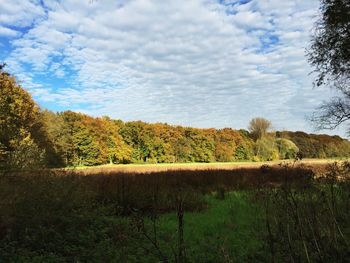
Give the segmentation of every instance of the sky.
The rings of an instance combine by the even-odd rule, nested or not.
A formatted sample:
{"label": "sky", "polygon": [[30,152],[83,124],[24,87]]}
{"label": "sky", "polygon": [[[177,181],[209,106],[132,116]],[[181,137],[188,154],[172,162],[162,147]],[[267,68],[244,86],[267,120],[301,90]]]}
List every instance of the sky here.
{"label": "sky", "polygon": [[[161,0],[0,0],[0,60],[7,63],[7,70],[16,76],[21,85],[30,92],[41,107],[54,111],[73,110],[96,116],[108,116],[126,121],[139,120],[205,128],[247,128],[250,118],[261,117],[269,119],[276,130],[300,130],[315,132],[308,119],[319,105],[333,96],[332,91],[326,88],[313,88],[313,74],[305,56],[318,12],[319,0],[177,0],[173,1]],[[341,128],[334,131],[321,131],[325,133],[344,135],[346,130]]]}

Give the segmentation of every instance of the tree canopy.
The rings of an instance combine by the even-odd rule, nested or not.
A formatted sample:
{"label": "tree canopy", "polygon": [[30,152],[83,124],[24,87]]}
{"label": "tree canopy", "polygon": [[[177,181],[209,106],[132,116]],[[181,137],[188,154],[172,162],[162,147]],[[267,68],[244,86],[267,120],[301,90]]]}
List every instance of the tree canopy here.
{"label": "tree canopy", "polygon": [[321,130],[323,128],[328,128],[332,129],[350,120],[350,2],[347,0],[320,0],[320,17],[316,23],[315,26],[310,48],[308,50],[308,59],[310,63],[314,68],[314,72],[318,75],[315,81],[315,86],[330,86],[338,91],[339,96],[332,98],[330,101],[323,104],[314,115],[313,120]]}
{"label": "tree canopy", "polygon": [[4,64],[0,68],[0,156],[1,163],[0,166],[21,168],[25,168],[29,166],[38,165],[44,161],[44,150],[39,147],[39,140],[36,139],[46,137],[41,133],[40,124],[40,110],[38,106],[34,101],[29,93],[20,87],[14,77],[4,71]]}
{"label": "tree canopy", "polygon": [[15,78],[1,69],[0,84],[0,168],[26,169],[39,166],[56,167],[90,165],[130,163],[162,163],[185,162],[222,162],[252,160],[258,161],[294,158],[298,150],[305,158],[350,157],[350,142],[337,136],[307,134],[302,132],[270,132],[271,122],[263,118],[254,118],[249,125],[249,130],[235,130],[230,128],[218,129],[203,129],[170,125],[161,123],[152,124],[140,121],[125,122],[104,117],[92,117],[85,114],[69,111],[55,113],[47,110],[41,110],[29,94],[17,82]]}

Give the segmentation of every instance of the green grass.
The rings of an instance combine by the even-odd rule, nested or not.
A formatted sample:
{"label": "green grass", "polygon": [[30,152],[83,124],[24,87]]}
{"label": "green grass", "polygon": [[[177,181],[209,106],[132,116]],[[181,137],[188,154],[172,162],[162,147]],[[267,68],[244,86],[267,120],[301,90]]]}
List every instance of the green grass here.
{"label": "green grass", "polygon": [[[138,234],[130,225],[130,218],[115,216],[111,213],[109,206],[97,208],[77,214],[58,214],[35,220],[26,219],[22,222],[26,227],[24,236],[20,234],[0,243],[0,262],[64,262],[68,261],[93,262],[157,262],[160,258],[152,253],[155,249],[150,242]],[[258,238],[258,226],[261,213],[260,209],[249,202],[247,193],[242,192],[232,192],[223,200],[216,199],[214,194],[205,196],[208,207],[204,210],[196,212],[185,212],[184,219],[184,236],[186,248],[186,256],[189,262],[222,262],[228,258],[234,261],[244,262],[256,256],[256,251],[261,251],[263,244]],[[174,256],[173,249],[177,250],[177,217],[175,212],[161,215],[157,221],[158,237],[162,253],[173,262]],[[146,228],[151,231],[150,220],[146,220]]]}
{"label": "green grass", "polygon": [[[228,194],[224,200],[217,199],[212,195],[206,196],[208,207],[205,211],[185,213],[184,220],[184,236],[186,248],[186,255],[195,262],[221,262],[229,259],[234,262],[246,262],[258,256],[256,251],[262,251],[263,243],[259,238],[259,230],[262,220],[262,211],[260,207],[253,204],[249,201],[249,195],[244,192],[233,192]],[[177,233],[177,220],[175,212],[160,217],[160,228],[163,233]]]}

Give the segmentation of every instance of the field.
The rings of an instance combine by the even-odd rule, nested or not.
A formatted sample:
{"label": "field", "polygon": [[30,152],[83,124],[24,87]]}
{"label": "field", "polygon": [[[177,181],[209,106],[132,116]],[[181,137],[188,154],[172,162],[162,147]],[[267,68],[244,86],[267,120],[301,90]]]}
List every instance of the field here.
{"label": "field", "polygon": [[350,229],[350,204],[349,200],[350,190],[349,176],[350,166],[348,162],[312,161],[308,160],[303,162],[218,164],[141,165],[118,166],[81,169],[50,170],[13,174],[3,174],[0,178],[0,262],[345,262],[349,259]]}
{"label": "field", "polygon": [[146,173],[170,171],[176,171],[180,170],[184,171],[209,170],[229,170],[245,168],[258,168],[264,165],[274,166],[289,165],[297,164],[300,165],[305,165],[310,167],[319,168],[327,165],[336,161],[343,161],[348,159],[304,159],[296,162],[292,160],[281,160],[275,161],[255,162],[248,161],[236,162],[224,162],[202,163],[170,163],[148,164],[112,164],[88,167],[90,166],[72,167],[64,169],[66,170],[74,170],[78,173],[86,175],[100,173],[106,174],[119,172],[126,173]]}

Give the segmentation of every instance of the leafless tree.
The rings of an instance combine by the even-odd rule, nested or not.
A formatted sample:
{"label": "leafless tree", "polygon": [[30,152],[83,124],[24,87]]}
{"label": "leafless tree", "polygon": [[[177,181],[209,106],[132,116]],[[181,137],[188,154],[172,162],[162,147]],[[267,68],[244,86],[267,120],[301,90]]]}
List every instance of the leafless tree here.
{"label": "leafless tree", "polygon": [[314,68],[314,72],[318,75],[313,85],[318,86],[328,86],[338,91],[339,95],[324,103],[320,106],[311,119],[319,129],[333,129],[344,123],[350,122],[350,0],[320,0],[320,11],[321,15],[315,25],[310,47],[307,51],[308,61]]}
{"label": "leafless tree", "polygon": [[265,135],[266,135],[268,131],[272,128],[272,126],[271,122],[266,119],[259,117],[255,118],[254,118],[250,121],[249,126],[248,128],[250,133],[254,140],[257,140],[261,138]]}

